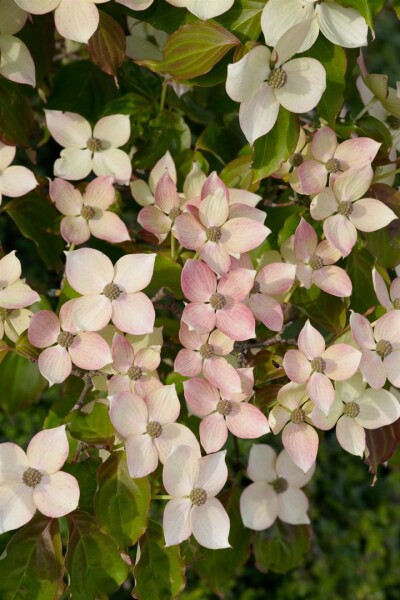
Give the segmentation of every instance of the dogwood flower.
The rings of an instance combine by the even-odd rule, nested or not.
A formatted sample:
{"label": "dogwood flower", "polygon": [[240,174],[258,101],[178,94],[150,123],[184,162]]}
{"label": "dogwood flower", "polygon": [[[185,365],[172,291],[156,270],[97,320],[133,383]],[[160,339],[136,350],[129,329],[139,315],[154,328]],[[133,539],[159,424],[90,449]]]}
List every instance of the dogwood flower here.
{"label": "dogwood flower", "polygon": [[311,324],[308,319],[298,338],[298,350],[290,350],[285,353],[283,364],[286,373],[290,380],[300,384],[306,383],[306,389],[310,398],[326,415],[334,399],[334,390],[331,380],[342,381],[350,378],[357,371],[361,358],[361,352],[347,344],[338,343],[326,348],[324,338]]}
{"label": "dogwood flower", "polygon": [[14,165],[10,166],[16,154],[16,148],[13,146],[8,146],[0,142],[0,205],[2,200],[3,195],[10,197],[19,197],[25,195],[37,186],[37,182],[32,172],[28,169],[26,167]]}
{"label": "dogwood flower", "polygon": [[198,211],[198,218],[189,212],[176,217],[173,231],[180,244],[186,248],[197,251],[204,262],[219,275],[227,273],[230,267],[230,255],[236,256],[255,248],[263,242],[271,231],[261,223],[251,218],[241,216],[230,218],[229,202],[227,197],[221,189],[201,200]]}
{"label": "dogwood flower", "polygon": [[199,334],[198,332],[190,330],[186,323],[181,322],[179,337],[180,341],[184,348],[179,351],[175,359],[174,366],[175,371],[187,377],[194,377],[202,373],[205,378],[212,384],[218,387],[226,393],[238,393],[242,391],[242,384],[240,376],[237,371],[224,357],[232,352],[234,345],[234,341],[223,333],[216,329],[210,334]]}
{"label": "dogwood flower", "polygon": [[361,351],[362,355],[361,361],[359,367],[365,381],[374,389],[383,388],[387,378],[395,387],[400,387],[400,313],[397,311],[390,311],[377,320],[373,329],[367,318],[357,313],[353,313],[350,318],[351,331],[354,339]]}
{"label": "dogwood flower", "polygon": [[398,399],[389,391],[382,389],[366,389],[367,382],[363,382],[361,374],[357,373],[349,380],[335,383],[336,395],[328,415],[324,415],[316,406],[310,414],[310,417],[318,428],[325,430],[330,429],[336,425],[336,435],[339,443],[344,450],[357,456],[363,457],[366,447],[365,429],[376,429],[394,423],[400,416],[400,404]]}
{"label": "dogwood flower", "polygon": [[303,52],[309,49],[314,44],[320,31],[331,43],[347,48],[355,48],[367,45],[368,26],[365,20],[358,11],[329,1],[305,0],[269,0],[262,12],[261,25],[267,45],[274,46],[287,31],[298,23],[311,19],[311,26],[298,52]]}
{"label": "dogwood flower", "polygon": [[309,289],[314,285],[329,294],[339,297],[349,297],[352,292],[352,283],[346,272],[341,268],[332,264],[341,258],[341,252],[327,241],[318,242],[318,237],[313,227],[302,218],[293,236],[284,242],[281,248],[282,255],[287,261],[296,264],[296,277],[305,288]]}
{"label": "dogwood flower", "polygon": [[[118,148],[128,142],[130,135],[130,121],[128,115],[118,114],[104,117],[99,120],[93,129],[85,118],[76,113],[53,110],[45,110],[46,124],[52,136],[58,144],[64,147],[54,165],[54,174],[58,177],[71,180],[78,180],[86,178],[92,170],[97,176],[111,175],[118,184],[128,185],[132,171],[129,155]],[[94,6],[86,0],[77,0],[73,5],[82,3],[89,6]]]}
{"label": "dogwood flower", "polygon": [[136,254],[126,255],[119,259],[114,266],[109,258],[100,251],[89,248],[83,248],[67,253],[66,275],[71,287],[84,296],[74,301],[73,312],[73,318],[80,329],[90,331],[99,331],[107,325],[110,319],[121,331],[138,335],[151,332],[153,328],[155,317],[154,305],[142,291],[150,283],[153,273],[155,258],[156,254]]}
{"label": "dogwood flower", "polygon": [[136,179],[130,183],[130,187],[133,198],[139,205],[144,206],[150,205],[155,203],[155,192],[158,182],[163,176],[167,172],[174,183],[177,184],[177,174],[175,164],[168,150],[150,171],[148,183],[141,179]]}
{"label": "dogwood flower", "polygon": [[0,25],[0,75],[12,81],[33,86],[36,86],[35,73],[35,66],[29,50],[25,44],[18,38],[14,34],[19,32],[23,27],[29,14],[17,6],[13,0],[0,0],[0,12],[1,16]]}
{"label": "dogwood flower", "polygon": [[167,0],[168,3],[176,7],[180,7],[185,8],[200,19],[205,20],[214,18],[228,11],[233,6],[234,0],[214,0],[211,2],[206,2],[203,0]]}
{"label": "dogwood flower", "polygon": [[73,364],[80,368],[88,370],[97,370],[112,362],[112,357],[108,344],[100,335],[90,332],[80,332],[71,319],[70,309],[65,303],[60,312],[60,319],[52,312],[48,310],[41,310],[33,316],[29,324],[28,335],[29,340],[35,347],[44,349],[41,353],[38,360],[38,367],[40,372],[48,381],[50,385],[63,382],[71,373]]}
{"label": "dogwood flower", "polygon": [[229,517],[221,503],[215,496],[221,491],[227,479],[228,471],[225,462],[226,450],[200,458],[197,452],[188,446],[177,446],[165,462],[163,473],[163,483],[167,492],[172,498],[167,504],[164,511],[163,524],[166,546],[176,545],[187,539],[193,534],[198,543],[206,548],[215,549],[230,547],[228,539],[230,527]]}
{"label": "dogwood flower", "polygon": [[77,480],[71,475],[60,471],[68,456],[69,446],[65,430],[65,425],[42,431],[35,435],[29,443],[26,453],[16,444],[7,442],[0,444],[0,533],[19,528],[31,520],[37,509],[46,516],[56,518],[66,515],[77,508],[80,494]]}
{"label": "dogwood flower", "polygon": [[68,242],[76,245],[84,243],[89,239],[90,235],[107,241],[111,243],[119,243],[130,239],[129,233],[123,221],[114,213],[106,209],[114,202],[115,194],[112,177],[103,176],[95,179],[88,184],[83,194],[68,182],[57,178],[50,183],[49,193],[58,210],[65,216],[61,221],[60,229],[62,237]]}
{"label": "dogwood flower", "polygon": [[239,61],[228,66],[226,89],[228,96],[240,104],[239,115],[240,126],[250,144],[271,130],[277,120],[280,106],[294,113],[301,113],[310,111],[318,104],[326,87],[326,73],[321,63],[313,58],[303,57],[291,60],[292,56],[298,52],[302,42],[310,27],[310,21],[296,26],[280,38],[272,53],[267,47],[259,45],[251,50]]}
{"label": "dogwood flower", "polygon": [[3,309],[3,313],[0,309],[0,339],[3,339],[4,335],[9,339],[15,343],[20,335],[27,330],[33,313],[27,309],[23,308],[21,309]]}
{"label": "dogwood flower", "polygon": [[108,0],[75,0],[72,2],[69,0],[15,0],[16,4],[21,8],[30,13],[39,15],[48,13],[54,10],[55,25],[57,30],[61,36],[67,39],[83,43],[87,43],[90,37],[94,34],[98,27],[99,21],[99,12],[95,5],[110,1]]}
{"label": "dogwood flower", "polygon": [[258,408],[242,399],[238,400],[232,395],[219,393],[218,389],[205,380],[197,377],[184,382],[184,393],[191,413],[201,418],[200,431],[200,440],[202,445],[207,453],[216,452],[222,448],[226,442],[228,435],[228,430],[237,437],[244,439],[254,439],[266,434],[270,431],[267,418]]}
{"label": "dogwood flower", "polygon": [[318,220],[324,220],[323,229],[326,237],[330,244],[339,250],[344,258],[348,256],[357,241],[357,230],[364,232],[371,232],[376,231],[386,226],[392,221],[397,218],[395,213],[383,203],[376,199],[363,197],[371,184],[373,176],[373,172],[370,165],[359,168],[352,168],[339,175],[333,184],[332,189],[327,187],[314,197],[311,203],[310,212],[313,219]]}
{"label": "dogwood flower", "polygon": [[374,268],[372,271],[373,284],[375,292],[380,303],[387,311],[396,310],[400,310],[400,277],[396,277],[391,283],[389,293],[384,280],[377,270]]}
{"label": "dogwood flower", "polygon": [[298,174],[302,191],[305,195],[317,194],[327,185],[328,175],[330,184],[334,181],[338,173],[343,172],[351,168],[360,167],[371,163],[374,159],[378,151],[381,144],[372,139],[364,137],[349,139],[340,144],[338,144],[335,132],[327,126],[322,126],[315,134],[310,146],[311,160],[306,160],[298,167]]}
{"label": "dogwood flower", "polygon": [[156,370],[160,363],[161,358],[160,356],[161,346],[155,345],[139,349],[135,352],[131,343],[123,336],[115,333],[112,343],[112,354],[113,362],[112,367],[116,373],[109,381],[108,390],[110,397],[122,391],[129,391],[136,394],[141,397],[145,397],[151,391],[160,385]]}
{"label": "dogwood flower", "polygon": [[189,259],[184,266],[181,279],[182,289],[185,295],[191,302],[186,305],[181,318],[190,328],[195,330],[199,333],[209,333],[216,327],[233,340],[241,341],[255,337],[255,321],[251,310],[243,303],[253,286],[255,271],[244,269],[237,269],[224,275],[217,284],[217,278],[213,271],[203,262]]}
{"label": "dogwood flower", "polygon": [[0,310],[3,309],[7,310],[24,308],[40,300],[40,296],[25,283],[21,278],[22,271],[19,259],[15,255],[17,251],[13,251],[0,259]]}
{"label": "dogwood flower", "polygon": [[159,461],[164,464],[174,446],[183,445],[192,449],[199,458],[200,450],[196,437],[186,426],[176,423],[180,410],[180,404],[174,385],[167,385],[158,388],[150,392],[145,400],[130,392],[122,392],[112,397],[110,412],[110,419],[119,435],[125,438],[125,445],[128,467],[131,477],[140,478],[152,473],[157,467]]}
{"label": "dogwood flower", "polygon": [[295,266],[283,263],[271,263],[263,267],[256,276],[254,283],[249,296],[246,302],[256,318],[272,331],[281,331],[283,323],[283,313],[281,304],[271,296],[287,293],[294,283],[295,273]]}
{"label": "dogwood flower", "polygon": [[309,482],[315,470],[315,464],[305,473],[293,463],[285,449],[277,456],[272,448],[264,444],[252,445],[249,457],[247,476],[254,482],[242,491],[240,502],[240,511],[244,526],[257,531],[269,528],[278,518],[284,522],[294,525],[311,523],[307,514],[309,505],[307,497],[300,488]]}
{"label": "dogwood flower", "polygon": [[309,397],[304,384],[298,384],[291,382],[281,387],[277,396],[277,403],[270,412],[268,418],[271,429],[275,435],[279,434],[283,428],[282,437],[282,441],[283,445],[293,462],[306,473],[312,466],[316,459],[318,450],[319,442],[318,434],[312,426],[314,424],[310,416],[314,406]]}
{"label": "dogwood flower", "polygon": [[156,235],[160,243],[166,238],[172,227],[177,216],[182,215],[182,205],[184,201],[178,194],[176,185],[167,170],[159,180],[156,187],[154,197],[154,205],[148,205],[141,209],[137,219],[140,225],[146,230]]}

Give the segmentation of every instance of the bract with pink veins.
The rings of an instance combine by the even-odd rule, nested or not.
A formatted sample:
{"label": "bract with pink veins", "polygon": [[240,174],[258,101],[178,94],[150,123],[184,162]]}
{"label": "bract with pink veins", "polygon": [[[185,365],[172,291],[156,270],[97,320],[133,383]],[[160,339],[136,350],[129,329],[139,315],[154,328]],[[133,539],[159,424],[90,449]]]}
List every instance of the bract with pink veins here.
{"label": "bract with pink veins", "polygon": [[16,149],[14,146],[8,146],[0,142],[0,205],[2,200],[2,196],[13,197],[19,197],[25,195],[37,186],[37,182],[33,174],[30,170],[23,166],[11,165],[15,157]]}
{"label": "bract with pink veins", "polygon": [[372,272],[373,284],[375,292],[380,303],[387,311],[396,310],[400,310],[400,277],[396,277],[390,284],[389,293],[385,281],[375,268],[374,268]]}

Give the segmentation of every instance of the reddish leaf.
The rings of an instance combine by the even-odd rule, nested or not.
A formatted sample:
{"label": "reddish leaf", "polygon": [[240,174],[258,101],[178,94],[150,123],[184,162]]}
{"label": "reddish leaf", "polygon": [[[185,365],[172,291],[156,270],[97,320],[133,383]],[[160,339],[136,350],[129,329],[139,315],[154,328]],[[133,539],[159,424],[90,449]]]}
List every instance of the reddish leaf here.
{"label": "reddish leaf", "polygon": [[124,32],[121,26],[114,19],[104,12],[100,11],[100,20],[98,29],[90,39],[88,44],[88,48],[92,61],[103,71],[111,76],[115,76],[118,68],[124,61],[126,54],[126,40]]}
{"label": "reddish leaf", "polygon": [[375,474],[377,473],[379,464],[386,462],[395,452],[400,441],[400,418],[395,423],[373,430],[366,430],[366,444],[369,454],[364,462],[369,466],[369,472]]}

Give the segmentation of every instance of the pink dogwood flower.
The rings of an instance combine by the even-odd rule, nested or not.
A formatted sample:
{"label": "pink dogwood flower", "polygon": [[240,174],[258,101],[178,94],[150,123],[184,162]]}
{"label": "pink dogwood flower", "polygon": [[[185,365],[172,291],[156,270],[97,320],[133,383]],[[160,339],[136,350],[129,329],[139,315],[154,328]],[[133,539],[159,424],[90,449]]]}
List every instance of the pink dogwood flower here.
{"label": "pink dogwood flower", "polygon": [[153,274],[155,254],[136,254],[126,255],[119,259],[114,266],[109,258],[97,249],[83,248],[67,253],[66,265],[66,276],[72,288],[83,295],[75,300],[73,310],[73,317],[78,327],[83,330],[98,331],[104,328],[110,320],[122,331],[136,335],[149,333],[153,330],[155,315],[153,304],[147,296],[141,292],[150,282]]}
{"label": "pink dogwood flower", "polygon": [[319,441],[318,434],[312,426],[314,424],[310,417],[314,404],[309,401],[309,397],[304,384],[298,384],[291,382],[282,387],[278,392],[277,403],[270,412],[268,418],[271,429],[275,435],[279,434],[283,429],[282,438],[283,445],[293,462],[306,473],[311,468],[315,461],[317,456]]}
{"label": "pink dogwood flower", "polygon": [[355,168],[370,164],[374,159],[378,151],[381,144],[372,139],[366,137],[352,138],[338,145],[336,133],[327,126],[323,126],[314,135],[310,148],[312,159],[306,160],[299,166],[298,171],[302,192],[307,195],[319,193],[327,185],[328,175],[330,184],[334,181],[338,173],[343,172],[351,168]]}
{"label": "pink dogwood flower", "polygon": [[326,348],[324,338],[311,324],[308,319],[298,338],[298,350],[290,350],[285,353],[283,365],[289,379],[297,383],[306,383],[306,388],[310,398],[326,415],[334,400],[334,390],[331,380],[342,381],[350,378],[357,371],[361,358],[361,352],[347,344],[338,343]]}
{"label": "pink dogwood flower", "polygon": [[180,446],[175,448],[165,463],[163,471],[163,483],[167,492],[172,498],[167,504],[164,511],[163,524],[166,546],[179,544],[193,535],[199,544],[207,548],[214,549],[230,547],[228,539],[230,527],[229,517],[221,503],[215,496],[220,492],[226,483],[228,472],[225,462],[226,450],[200,458],[196,450],[186,446]]}
{"label": "pink dogwood flower", "polygon": [[22,271],[19,259],[15,255],[17,251],[12,251],[0,259],[0,309],[10,310],[24,308],[40,300],[40,296],[25,283],[21,278]]}
{"label": "pink dogwood flower", "polygon": [[108,387],[108,391],[111,396],[123,391],[129,391],[136,394],[141,397],[144,397],[154,389],[161,385],[156,372],[161,360],[160,353],[161,347],[155,345],[140,349],[135,352],[130,342],[123,335],[115,334],[112,343],[112,348],[113,368],[116,372],[109,381]]}
{"label": "pink dogwood flower", "polygon": [[319,429],[328,430],[336,426],[336,435],[339,443],[343,449],[354,455],[363,457],[366,447],[365,429],[376,429],[394,423],[400,416],[400,404],[397,398],[387,390],[381,389],[366,389],[366,382],[362,381],[361,373],[356,373],[350,380],[335,383],[336,395],[328,415],[324,415],[316,406],[310,415],[314,423]]}
{"label": "pink dogwood flower", "polygon": [[309,289],[314,285],[329,294],[339,297],[349,297],[352,292],[352,283],[346,272],[341,268],[332,264],[341,258],[341,252],[326,240],[318,243],[318,237],[313,227],[302,218],[295,232],[294,236],[285,241],[281,248],[282,256],[289,262],[296,263],[296,277],[305,288]]}
{"label": "pink dogwood flower", "polygon": [[253,481],[241,494],[240,503],[240,510],[242,519],[245,526],[256,531],[267,529],[279,518],[283,522],[294,525],[311,523],[307,514],[309,505],[308,500],[301,488],[309,482],[315,472],[315,462],[305,474],[299,467],[294,464],[285,449],[277,456],[272,448],[264,444],[252,445],[250,453],[247,472],[248,477]]}
{"label": "pink dogwood flower", "polygon": [[267,418],[257,407],[241,399],[237,400],[234,396],[227,394],[220,394],[218,389],[205,380],[197,377],[184,382],[184,389],[185,397],[191,412],[202,419],[200,426],[200,440],[202,445],[207,453],[216,452],[222,448],[226,442],[228,435],[228,430],[237,437],[244,439],[254,439],[266,434],[270,431]]}
{"label": "pink dogwood flower", "polygon": [[38,367],[40,372],[48,381],[50,385],[63,382],[71,373],[73,364],[80,368],[87,370],[97,370],[112,362],[112,358],[109,346],[103,338],[96,333],[88,332],[81,332],[74,324],[71,318],[71,308],[65,303],[60,312],[60,319],[50,310],[41,310],[33,316],[29,324],[28,335],[29,340],[35,347],[44,349],[41,353],[38,360]]}
{"label": "pink dogwood flower", "polygon": [[371,232],[376,231],[386,226],[392,221],[397,218],[394,212],[383,203],[376,199],[363,197],[371,185],[373,174],[372,168],[368,165],[363,167],[352,168],[339,175],[333,184],[332,189],[327,187],[318,194],[311,202],[310,211],[312,218],[316,220],[324,220],[323,229],[327,240],[340,251],[343,257],[348,256],[357,241],[357,230],[364,232]]}
{"label": "pink dogwood flower", "polygon": [[359,368],[364,378],[373,389],[378,389],[383,387],[387,379],[396,387],[400,387],[400,313],[397,311],[390,311],[376,321],[374,328],[366,318],[357,313],[353,313],[350,318],[351,331],[354,339],[361,351],[362,356]]}
{"label": "pink dogwood flower", "polygon": [[131,477],[138,478],[144,477],[156,470],[159,460],[163,465],[174,446],[184,445],[190,447],[200,457],[200,447],[194,434],[186,426],[176,423],[180,410],[180,404],[174,385],[166,385],[154,390],[149,393],[145,400],[130,392],[122,392],[112,397],[110,411],[110,418],[116,430],[125,440],[128,467]]}
{"label": "pink dogwood flower", "polygon": [[232,365],[227,362],[225,356],[232,352],[234,345],[234,341],[230,338],[218,330],[214,330],[211,334],[200,334],[195,331],[191,331],[185,323],[181,322],[179,337],[180,341],[184,347],[178,353],[175,360],[174,367],[175,371],[187,377],[195,377],[201,373],[212,384],[218,387],[226,393],[240,393],[242,390],[242,384],[240,376],[237,370]]}
{"label": "pink dogwood flower", "polygon": [[11,165],[15,157],[16,149],[14,146],[8,146],[0,142],[0,205],[2,200],[2,196],[15,197],[23,196],[32,190],[37,186],[37,182],[33,174],[30,170],[23,166]]}
{"label": "pink dogwood flower", "polygon": [[35,435],[29,443],[26,453],[16,444],[7,442],[0,444],[0,533],[19,528],[31,520],[38,509],[46,517],[57,518],[65,515],[76,509],[78,505],[80,492],[77,480],[72,475],[60,471],[68,456],[69,446],[65,430],[65,424],[58,427],[42,431]]}
{"label": "pink dogwood flower", "polygon": [[[62,179],[77,180],[86,178],[92,170],[98,176],[109,175],[119,184],[128,185],[132,171],[131,162],[127,153],[118,148],[127,143],[130,137],[130,121],[128,115],[117,114],[104,117],[97,122],[93,129],[85,118],[76,113],[53,110],[45,110],[46,124],[52,136],[59,145],[64,147],[54,165],[54,174]],[[85,0],[84,4],[91,4]]]}
{"label": "pink dogwood flower", "polygon": [[255,270],[237,269],[226,274],[218,282],[215,273],[203,262],[189,259],[184,266],[181,279],[182,289],[185,295],[191,302],[186,305],[181,318],[190,328],[195,330],[199,333],[209,333],[216,327],[233,340],[242,341],[255,337],[255,319],[250,309],[243,303],[254,284]]}
{"label": "pink dogwood flower", "polygon": [[166,238],[172,227],[176,219],[182,212],[182,206],[184,199],[179,196],[176,185],[167,170],[158,181],[155,191],[154,200],[154,205],[147,205],[139,212],[137,220],[144,229],[156,235],[160,243]]}
{"label": "pink dogwood flower", "polygon": [[219,275],[223,275],[227,273],[230,267],[230,256],[237,256],[259,246],[266,238],[271,231],[261,223],[251,218],[241,216],[230,218],[229,213],[229,202],[227,196],[219,189],[214,193],[204,198],[199,205],[198,218],[193,214],[188,212],[181,215],[176,218],[173,231],[180,244],[186,248],[199,252],[201,258]]}
{"label": "pink dogwood flower", "polygon": [[144,206],[150,205],[155,203],[155,191],[158,183],[165,173],[167,172],[175,184],[177,183],[177,174],[175,164],[168,150],[164,155],[155,165],[150,171],[148,183],[140,179],[136,179],[130,183],[130,187],[133,198],[139,205]]}
{"label": "pink dogwood flower", "polygon": [[400,277],[396,277],[391,283],[389,292],[388,292],[385,281],[375,268],[374,268],[372,272],[373,284],[375,292],[380,303],[387,311],[396,310],[400,310]]}
{"label": "pink dogwood flower", "polygon": [[109,176],[103,176],[95,179],[88,184],[83,194],[68,182],[62,179],[57,178],[50,183],[49,193],[58,210],[65,216],[61,221],[60,230],[62,237],[69,243],[77,245],[85,242],[92,236],[113,243],[119,243],[130,239],[130,235],[123,221],[114,213],[107,210],[115,200],[115,192],[113,184],[113,178]]}
{"label": "pink dogwood flower", "polygon": [[273,296],[278,296],[289,291],[294,282],[295,274],[295,268],[291,265],[283,263],[271,263],[263,267],[256,276],[254,283],[249,296],[246,302],[255,317],[267,327],[273,331],[281,331],[283,324],[283,313],[281,305]]}

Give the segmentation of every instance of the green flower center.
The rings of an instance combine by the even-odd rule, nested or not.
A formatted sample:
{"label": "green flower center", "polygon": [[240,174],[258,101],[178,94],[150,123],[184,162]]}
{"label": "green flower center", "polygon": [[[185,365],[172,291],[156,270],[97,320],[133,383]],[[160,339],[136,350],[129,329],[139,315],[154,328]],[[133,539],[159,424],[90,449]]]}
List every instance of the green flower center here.
{"label": "green flower center", "polygon": [[337,173],[341,168],[341,164],[339,160],[335,158],[330,158],[325,164],[325,168],[328,173],[331,174]]}
{"label": "green flower center", "polygon": [[290,157],[289,161],[290,163],[293,167],[297,167],[299,166],[304,162],[304,158],[302,154],[300,153],[295,153]]}
{"label": "green flower center", "polygon": [[83,206],[82,210],[81,211],[81,215],[85,220],[89,220],[93,218],[94,217],[96,213],[95,209],[91,206]]}
{"label": "green flower center", "polygon": [[388,341],[384,340],[380,340],[376,345],[376,351],[379,356],[383,359],[390,355],[392,353],[393,349],[392,344]]}
{"label": "green flower center", "polygon": [[214,310],[221,310],[226,304],[226,300],[224,296],[222,294],[218,293],[213,293],[215,294],[212,294],[209,300],[209,302],[211,306]]}
{"label": "green flower center", "polygon": [[175,207],[170,210],[169,215],[170,219],[173,221],[179,216],[182,214],[182,210],[180,208],[176,207]]}
{"label": "green flower center", "polygon": [[139,380],[142,376],[143,373],[141,368],[137,366],[133,365],[128,369],[127,374],[130,380],[135,381]]}
{"label": "green flower center", "polygon": [[291,413],[291,419],[292,423],[297,424],[303,423],[305,421],[305,417],[306,415],[304,410],[300,408],[296,408],[298,409],[294,409]]}
{"label": "green flower center", "polygon": [[210,344],[206,343],[201,346],[199,351],[202,358],[207,359],[207,358],[211,358],[215,354],[213,346]]}
{"label": "green flower center", "polygon": [[161,436],[162,432],[162,426],[159,422],[153,421],[152,421],[147,424],[146,430],[147,434],[151,436],[153,438],[157,438]]}
{"label": "green flower center", "polygon": [[309,263],[310,267],[314,270],[318,270],[322,268],[324,265],[323,260],[320,256],[316,255],[314,255],[310,258]]}
{"label": "green flower center", "polygon": [[288,482],[285,478],[279,477],[277,477],[271,484],[275,492],[278,494],[284,493],[288,488]]}
{"label": "green flower center", "polygon": [[105,286],[102,293],[110,300],[114,300],[118,299],[121,293],[121,290],[118,285],[116,285],[113,281]]}
{"label": "green flower center", "polygon": [[68,331],[64,331],[59,334],[57,338],[57,343],[61,346],[65,348],[67,348],[72,344],[74,339],[74,335]]}
{"label": "green flower center", "polygon": [[277,89],[282,88],[287,82],[287,73],[283,68],[279,67],[280,68],[273,69],[270,73],[266,81],[272,88]]}
{"label": "green flower center", "polygon": [[354,208],[352,202],[348,201],[344,201],[339,203],[338,209],[338,213],[342,215],[347,217],[352,214]]}
{"label": "green flower center", "polygon": [[344,415],[347,416],[354,418],[357,417],[360,412],[360,408],[358,404],[354,402],[348,402],[350,403],[345,403],[343,410]]}
{"label": "green flower center", "polygon": [[98,138],[94,137],[90,137],[87,141],[87,147],[92,153],[102,150],[102,141]]}
{"label": "green flower center", "polygon": [[41,481],[43,476],[41,472],[34,468],[29,467],[23,474],[22,479],[23,483],[29,487],[35,488]]}
{"label": "green flower center", "polygon": [[213,226],[206,228],[206,238],[208,241],[217,242],[221,239],[222,235],[222,232],[220,227]]}
{"label": "green flower center", "polygon": [[218,413],[224,416],[226,416],[230,414],[232,410],[232,404],[230,401],[224,400],[220,400],[217,405],[216,409]]}
{"label": "green flower center", "polygon": [[207,499],[207,494],[205,490],[201,488],[193,488],[190,493],[189,496],[190,501],[195,505],[199,506],[204,505]]}
{"label": "green flower center", "polygon": [[324,373],[326,366],[326,362],[321,358],[323,357],[315,357],[311,362],[311,367],[314,372],[320,373]]}

